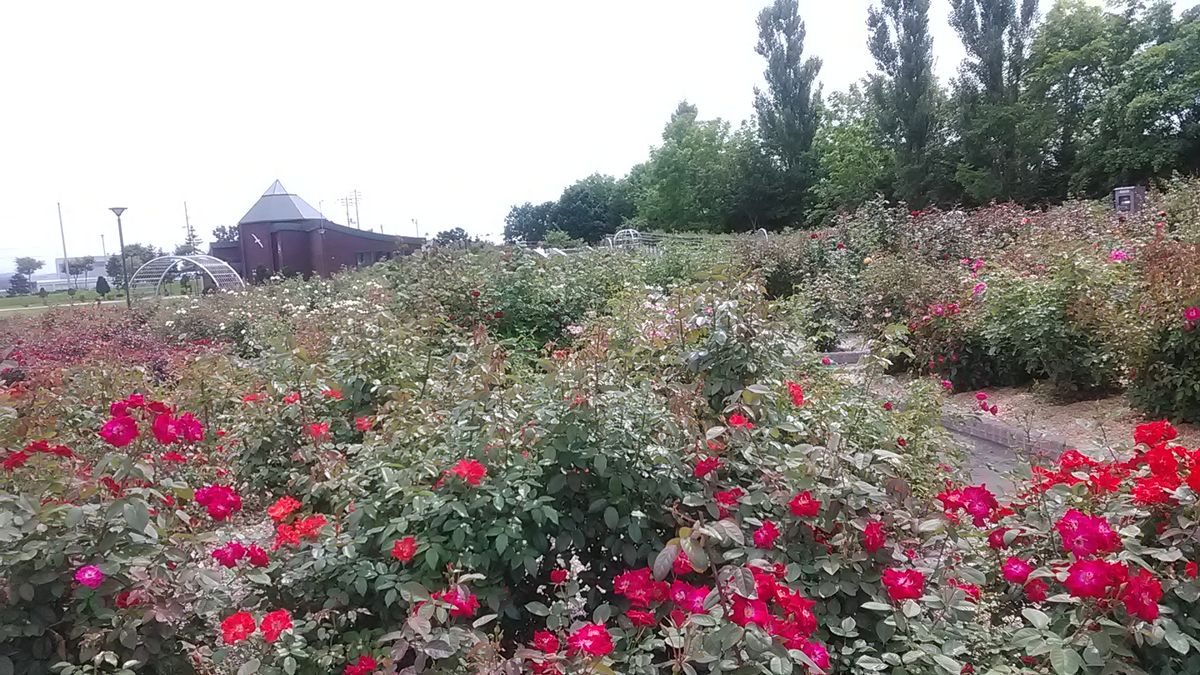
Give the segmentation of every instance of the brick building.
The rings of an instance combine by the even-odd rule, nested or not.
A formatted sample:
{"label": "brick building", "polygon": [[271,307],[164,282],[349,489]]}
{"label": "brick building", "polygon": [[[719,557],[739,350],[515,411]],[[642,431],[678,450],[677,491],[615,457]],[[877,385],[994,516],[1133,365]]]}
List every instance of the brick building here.
{"label": "brick building", "polygon": [[210,246],[210,254],[228,263],[248,281],[263,275],[290,274],[328,276],[344,268],[360,267],[414,251],[426,242],[423,238],[396,236],[352,228],[331,222],[303,199],[289,192],[276,180],[238,222],[239,241],[231,243],[215,243]]}

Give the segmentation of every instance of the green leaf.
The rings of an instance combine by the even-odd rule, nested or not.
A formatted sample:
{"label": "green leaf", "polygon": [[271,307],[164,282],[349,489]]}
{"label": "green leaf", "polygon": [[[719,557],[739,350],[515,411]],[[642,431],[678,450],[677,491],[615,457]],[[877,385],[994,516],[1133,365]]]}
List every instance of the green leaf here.
{"label": "green leaf", "polygon": [[889,612],[893,610],[892,606],[883,603],[872,601],[862,603],[861,608],[874,611],[882,611]]}
{"label": "green leaf", "polygon": [[144,502],[140,501],[136,501],[123,505],[123,512],[126,522],[129,528],[137,532],[144,532],[149,522],[149,515],[148,510]]}
{"label": "green leaf", "polygon": [[1039,629],[1046,629],[1050,623],[1050,617],[1043,612],[1034,608],[1027,607],[1022,610],[1022,615],[1035,627]]}
{"label": "green leaf", "polygon": [[919,604],[911,599],[907,599],[902,606],[902,610],[905,617],[912,618],[918,616],[922,610]]}
{"label": "green leaf", "polygon": [[960,675],[963,666],[960,662],[948,656],[941,654],[934,654],[932,657],[939,667],[943,669],[948,675]]}
{"label": "green leaf", "polygon": [[295,658],[289,655],[284,660],[283,665],[283,669],[286,675],[294,675],[298,669],[298,664]]}
{"label": "green leaf", "polygon": [[498,554],[502,555],[508,546],[509,540],[507,534],[501,533],[495,538],[495,546]]}
{"label": "green leaf", "polygon": [[605,523],[610,529],[614,529],[618,526],[619,520],[619,515],[617,511],[614,507],[610,506],[605,509],[603,517]]}
{"label": "green leaf", "polygon": [[543,603],[536,601],[531,601],[525,605],[525,609],[531,613],[538,616],[548,616],[550,612],[549,608]]}
{"label": "green leaf", "polygon": [[472,627],[479,628],[489,623],[498,617],[498,614],[493,613],[482,616],[477,619],[472,623]]}
{"label": "green leaf", "polygon": [[14,675],[15,668],[11,660],[6,656],[0,655],[0,675]]}
{"label": "green leaf", "polygon": [[258,672],[262,662],[257,658],[251,658],[240,667],[237,672],[237,675],[251,675]]}
{"label": "green leaf", "polygon": [[673,543],[665,546],[657,555],[652,566],[653,574],[656,580],[662,580],[671,572],[674,561],[678,556],[680,550],[678,545]]}
{"label": "green leaf", "polygon": [[605,476],[607,472],[607,467],[608,461],[606,456],[602,454],[597,454],[594,460],[594,465],[598,475]]}
{"label": "green leaf", "polygon": [[1066,649],[1055,647],[1049,650],[1049,658],[1052,666],[1057,675],[1074,675],[1079,669],[1082,664],[1082,659],[1078,653],[1072,649]]}

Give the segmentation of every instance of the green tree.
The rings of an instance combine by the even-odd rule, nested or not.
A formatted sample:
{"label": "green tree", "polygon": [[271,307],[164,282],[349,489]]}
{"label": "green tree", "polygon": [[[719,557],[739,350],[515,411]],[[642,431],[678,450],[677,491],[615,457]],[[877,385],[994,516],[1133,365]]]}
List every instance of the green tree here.
{"label": "green tree", "polygon": [[71,258],[66,261],[66,271],[68,275],[72,277],[72,286],[78,288],[78,276],[85,275],[85,287],[88,275],[94,268],[95,261],[94,256],[83,256],[85,257]]}
{"label": "green tree", "polygon": [[1123,77],[1106,91],[1100,104],[1097,138],[1081,152],[1081,166],[1073,179],[1073,185],[1092,193],[1106,192],[1115,184],[1131,184],[1168,176],[1175,171],[1192,173],[1200,171],[1200,14],[1187,14],[1164,31],[1160,14],[1153,7],[1131,26],[1129,43],[1141,39],[1150,41],[1134,51],[1120,69]]}
{"label": "green tree", "polygon": [[7,292],[10,296],[23,295],[31,293],[31,285],[27,276],[21,272],[17,272],[12,275],[9,280],[9,288]]}
{"label": "green tree", "polygon": [[44,266],[44,262],[31,257],[18,257],[13,260],[18,273],[28,278],[29,277]]}
{"label": "green tree", "polygon": [[547,230],[553,226],[551,219],[557,203],[548,201],[537,205],[527,202],[522,205],[513,206],[505,218],[504,237],[507,242],[515,242],[519,240],[532,243],[542,240]]}
{"label": "green tree", "polygon": [[1018,100],[1024,78],[1029,38],[1037,8],[1036,0],[1011,0],[951,0],[950,22],[960,37],[967,54],[955,86],[955,104],[961,112],[958,127],[960,161],[954,176],[972,200],[979,203],[1012,197],[1022,179],[1021,158],[1025,156],[1023,140],[1018,134],[1024,112]]}
{"label": "green tree", "polygon": [[112,291],[105,276],[98,276],[96,281],[95,290],[98,295],[103,298],[106,298],[107,294]]}
{"label": "green tree", "polygon": [[451,229],[440,231],[435,237],[436,242],[442,244],[448,244],[461,241],[466,241],[470,240],[470,236],[462,227],[456,227]]}
{"label": "green tree", "polygon": [[729,124],[722,120],[699,120],[696,108],[685,101],[680,103],[664,130],[662,145],[651,150],[650,158],[631,181],[636,187],[635,203],[637,216],[653,229],[719,231],[724,229],[729,219],[733,196],[733,168]]}
{"label": "green tree", "polygon": [[239,229],[235,226],[216,226],[212,232],[214,243],[223,244],[230,244],[237,243],[240,238]]}
{"label": "green tree", "polygon": [[814,141],[814,148],[818,161],[819,177],[813,191],[815,196],[808,218],[810,223],[817,224],[824,222],[840,211],[852,211],[866,201],[886,192],[893,176],[892,155],[885,149],[876,124],[879,115],[870,106],[866,97],[858,87],[852,86],[847,93],[835,93],[829,99],[826,115]]}
{"label": "green tree", "polygon": [[781,209],[791,221],[800,221],[804,207],[805,191],[813,184],[816,162],[812,155],[812,143],[819,125],[821,101],[820,87],[816,80],[822,61],[815,57],[804,58],[805,25],[798,13],[798,0],[775,0],[761,11],[757,20],[759,36],[755,51],[767,60],[765,73],[766,91],[755,88],[754,103],[761,141],[768,154],[776,163],[783,176],[785,203]]}
{"label": "green tree", "polygon": [[[161,251],[153,246],[138,244],[129,244],[124,247],[130,275],[134,274],[138,268],[150,260],[161,255]],[[125,289],[125,278],[120,255],[112,255],[107,262],[105,270],[106,275],[111,281],[114,288]]]}
{"label": "green tree", "polygon": [[893,195],[919,208],[925,205],[937,180],[936,164],[930,146],[935,140],[938,88],[933,72],[933,46],[928,24],[929,0],[880,0],[880,4],[868,10],[869,49],[879,72],[869,79],[868,91],[876,107],[878,123],[887,147],[894,156],[895,179],[892,188]]}
{"label": "green tree", "polygon": [[731,169],[733,176],[728,212],[729,228],[734,231],[749,231],[761,228],[774,229],[793,224],[789,220],[784,198],[786,190],[783,180],[783,175],[759,139],[756,126],[745,121],[733,134],[729,146]]}
{"label": "green tree", "polygon": [[195,255],[201,253],[200,245],[202,241],[189,221],[186,226],[185,241],[174,249],[174,255]]}
{"label": "green tree", "polygon": [[571,238],[591,242],[599,241],[606,235],[616,232],[626,220],[634,216],[634,207],[626,181],[621,181],[607,175],[593,174],[566,188],[554,208],[551,217],[555,229],[560,230]]}

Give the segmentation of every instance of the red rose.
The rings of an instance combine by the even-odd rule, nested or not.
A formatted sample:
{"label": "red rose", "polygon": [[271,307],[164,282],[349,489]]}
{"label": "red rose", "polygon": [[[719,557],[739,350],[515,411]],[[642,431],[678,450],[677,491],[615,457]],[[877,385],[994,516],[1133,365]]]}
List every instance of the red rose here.
{"label": "red rose", "polygon": [[778,528],[771,520],[766,520],[753,534],[753,539],[756,547],[763,549],[767,549],[772,548],[775,542],[781,534]]}
{"label": "red rose", "polygon": [[1026,561],[1019,558],[1010,556],[1002,566],[1002,575],[1008,581],[1015,584],[1025,584],[1034,568]]}
{"label": "red rose", "polygon": [[279,609],[266,614],[263,618],[261,623],[261,627],[266,643],[274,643],[283,631],[293,627],[292,619],[290,613],[285,609]]}
{"label": "red rose", "polygon": [[568,570],[564,569],[555,569],[550,571],[550,579],[553,584],[558,585],[564,584],[568,580],[569,574]]}
{"label": "red rose", "polygon": [[477,486],[481,484],[481,480],[486,476],[486,467],[476,460],[464,459],[456,463],[448,472],[460,477],[470,485]]}
{"label": "red rose", "polygon": [[925,578],[921,572],[914,569],[902,570],[895,568],[887,568],[882,575],[882,582],[886,588],[889,595],[894,602],[907,599],[919,599],[923,594]]}
{"label": "red rose", "polygon": [[810,491],[807,490],[795,495],[790,501],[788,505],[791,513],[797,517],[806,518],[816,517],[820,513],[821,502],[813,497]]}
{"label": "red rose", "polygon": [[115,447],[124,447],[133,441],[138,435],[138,429],[136,421],[131,417],[123,415],[111,418],[103,426],[99,434],[104,440]]}
{"label": "red rose", "polygon": [[874,553],[884,546],[886,542],[886,535],[884,531],[882,522],[873,520],[866,525],[862,536],[862,540],[865,550],[869,553]]}
{"label": "red rose", "polygon": [[411,561],[415,554],[416,550],[416,539],[412,536],[407,536],[401,539],[395,540],[391,552],[391,556],[395,559],[403,563],[407,563]]}
{"label": "red rose", "polygon": [[581,653],[594,657],[604,656],[612,652],[613,648],[611,637],[606,628],[601,624],[590,623],[581,627],[569,635],[567,641],[568,647],[567,652],[571,655]]}
{"label": "red rose", "polygon": [[280,498],[267,509],[267,513],[273,521],[278,522],[284,520],[296,510],[301,507],[301,502],[290,496],[285,496]]}
{"label": "red rose", "polygon": [[549,631],[541,630],[535,632],[532,644],[537,649],[545,653],[552,654],[557,652],[559,648],[559,641],[555,634]]}
{"label": "red rose", "polygon": [[225,644],[234,644],[246,639],[255,631],[256,627],[255,621],[250,613],[244,611],[240,611],[224,619],[221,624],[223,639]]}
{"label": "red rose", "polygon": [[634,626],[641,627],[655,626],[657,621],[654,613],[649,611],[631,609],[626,612],[626,615],[630,620]]}
{"label": "red rose", "polygon": [[1120,596],[1129,614],[1145,621],[1151,622],[1158,618],[1159,614],[1158,601],[1163,597],[1163,590],[1160,582],[1155,576],[1145,569],[1140,569],[1137,574],[1129,578]]}

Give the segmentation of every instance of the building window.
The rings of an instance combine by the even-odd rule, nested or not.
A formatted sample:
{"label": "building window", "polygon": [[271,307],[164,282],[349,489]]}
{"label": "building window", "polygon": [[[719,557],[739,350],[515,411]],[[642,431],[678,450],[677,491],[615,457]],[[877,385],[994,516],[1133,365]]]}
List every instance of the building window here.
{"label": "building window", "polygon": [[368,253],[364,252],[358,252],[357,255],[357,266],[361,267],[367,265],[369,262]]}

